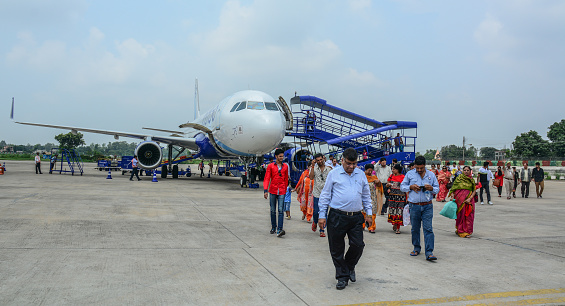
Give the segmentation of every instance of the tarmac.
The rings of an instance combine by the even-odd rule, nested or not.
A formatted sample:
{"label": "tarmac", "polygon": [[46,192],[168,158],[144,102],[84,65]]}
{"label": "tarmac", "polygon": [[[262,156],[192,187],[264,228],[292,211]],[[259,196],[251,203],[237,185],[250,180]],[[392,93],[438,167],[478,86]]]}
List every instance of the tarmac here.
{"label": "tarmac", "polygon": [[565,205],[562,199],[565,181],[547,181],[542,199],[536,199],[535,186],[531,183],[530,199],[493,197],[494,205],[477,205],[473,238],[463,239],[455,235],[454,221],[438,215],[443,203],[434,203],[435,262],[428,262],[423,255],[411,257],[410,225],[402,228],[402,234],[396,235],[384,216],[377,216],[377,234],[365,233],[365,251],[356,269],[358,280],[339,292],[335,287],[334,271],[326,239],[311,231],[311,224],[302,221],[295,195],[291,206],[292,219],[283,221],[286,234],[282,239],[270,234],[269,205],[261,190],[241,188],[237,178],[220,176],[160,179],[156,183],[144,175],[142,181],[129,181],[129,176],[114,172],[109,180],[108,173],[94,170],[95,164],[85,164],[85,175],[48,174],[48,163],[43,163],[43,175],[35,175],[33,161],[6,161],[7,172],[0,177],[0,305],[322,305],[413,305],[417,304],[462,305],[565,305]]}

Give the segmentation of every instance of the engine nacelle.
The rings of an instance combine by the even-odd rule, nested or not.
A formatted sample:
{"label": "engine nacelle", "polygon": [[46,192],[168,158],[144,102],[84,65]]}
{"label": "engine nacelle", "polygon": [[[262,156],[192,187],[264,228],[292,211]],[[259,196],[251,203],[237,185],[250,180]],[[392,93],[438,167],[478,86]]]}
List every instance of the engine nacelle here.
{"label": "engine nacelle", "polygon": [[140,167],[145,169],[150,170],[157,168],[161,164],[162,158],[162,150],[158,143],[151,141],[144,141],[139,144],[135,150],[135,155],[138,155],[138,160]]}
{"label": "engine nacelle", "polygon": [[299,171],[299,172],[304,170],[308,167],[308,163],[306,161],[307,156],[311,155],[311,152],[305,148],[301,147],[297,147],[287,150],[284,154],[285,158],[288,160],[292,167],[292,171]]}

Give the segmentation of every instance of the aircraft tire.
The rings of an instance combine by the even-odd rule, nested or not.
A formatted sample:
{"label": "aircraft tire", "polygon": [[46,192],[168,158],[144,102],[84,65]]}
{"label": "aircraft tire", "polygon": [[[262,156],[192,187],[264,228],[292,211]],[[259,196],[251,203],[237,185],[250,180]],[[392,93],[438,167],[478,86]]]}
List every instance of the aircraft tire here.
{"label": "aircraft tire", "polygon": [[241,175],[240,180],[240,184],[242,188],[247,184],[247,177],[245,175]]}
{"label": "aircraft tire", "polygon": [[178,165],[174,165],[172,169],[172,177],[173,179],[177,179],[178,177]]}
{"label": "aircraft tire", "polygon": [[163,179],[167,178],[168,171],[167,169],[167,165],[163,165],[161,171],[161,178],[165,178]]}

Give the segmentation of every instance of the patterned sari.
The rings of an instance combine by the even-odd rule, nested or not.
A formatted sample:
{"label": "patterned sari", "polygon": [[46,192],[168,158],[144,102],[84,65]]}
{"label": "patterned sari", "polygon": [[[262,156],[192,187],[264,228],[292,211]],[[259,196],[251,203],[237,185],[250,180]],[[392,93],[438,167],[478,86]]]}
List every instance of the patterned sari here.
{"label": "patterned sari", "polygon": [[[382,186],[377,188],[378,177],[373,175],[367,175],[367,179],[369,183],[369,187],[371,195],[372,211],[372,218],[373,222],[368,228],[369,231],[373,231],[376,230],[376,222],[375,222],[377,211],[380,213],[380,209],[381,209],[383,204],[382,197],[378,197],[379,189],[382,195]],[[365,212],[362,212],[364,216],[366,216]],[[365,228],[365,222],[362,227]],[[380,202],[380,207],[379,205]]]}
{"label": "patterned sari", "polygon": [[406,175],[402,175],[404,174],[394,175],[394,174],[389,177],[388,182],[391,184],[388,201],[389,203],[388,211],[389,209],[388,218],[388,222],[394,225],[401,226],[403,225],[403,210],[406,203],[406,193],[401,191],[400,190],[400,185]]}
{"label": "patterned sari", "polygon": [[[473,231],[475,208],[475,199],[470,197],[476,188],[474,180],[463,174],[456,177],[449,195],[454,194],[454,199],[458,206],[457,210],[456,229],[456,234],[463,238],[472,235]],[[465,203],[463,202],[469,198],[469,203]]]}

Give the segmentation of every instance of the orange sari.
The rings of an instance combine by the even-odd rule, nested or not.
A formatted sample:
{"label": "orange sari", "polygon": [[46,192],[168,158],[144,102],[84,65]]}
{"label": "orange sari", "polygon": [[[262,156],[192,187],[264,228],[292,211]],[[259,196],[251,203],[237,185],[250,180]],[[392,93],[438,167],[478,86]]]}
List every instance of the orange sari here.
{"label": "orange sari", "polygon": [[[382,208],[383,203],[382,196],[380,201],[379,202],[379,197],[377,195],[377,191],[380,189],[377,186],[376,182],[379,182],[378,177],[373,175],[369,176],[370,175],[366,175],[367,179],[369,183],[369,187],[371,195],[372,209],[372,225],[367,229],[370,231],[374,231],[376,228],[376,217],[377,211],[380,215],[380,211]],[[382,192],[382,183],[380,188],[381,194]],[[365,222],[362,227],[365,228]],[[365,212],[363,212],[363,215],[366,216]]]}
{"label": "orange sari", "polygon": [[297,192],[297,199],[300,204],[300,209],[303,213],[303,214],[307,216],[307,220],[310,221],[313,215],[313,196],[311,192],[313,185],[313,181],[309,177],[309,170],[307,169],[303,171],[303,172],[296,186]]}

